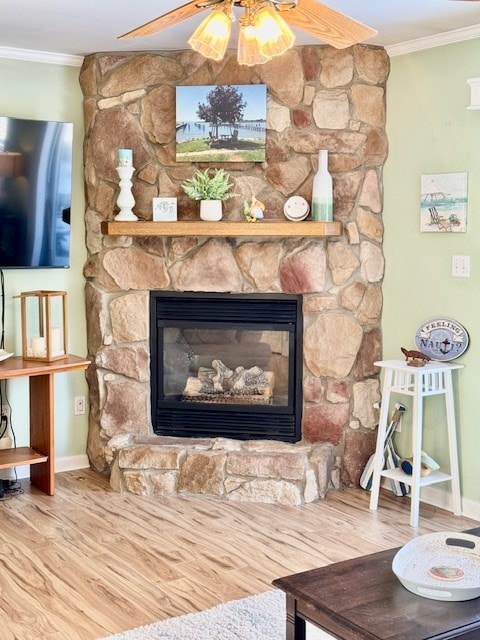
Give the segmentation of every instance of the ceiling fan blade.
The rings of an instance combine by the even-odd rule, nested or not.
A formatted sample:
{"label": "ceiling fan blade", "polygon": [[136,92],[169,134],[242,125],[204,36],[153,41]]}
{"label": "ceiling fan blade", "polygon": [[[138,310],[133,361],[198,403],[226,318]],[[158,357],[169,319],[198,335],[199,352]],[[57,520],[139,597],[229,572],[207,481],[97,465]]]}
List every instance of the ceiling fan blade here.
{"label": "ceiling fan blade", "polygon": [[181,6],[138,27],[118,37],[118,39],[122,39],[153,35],[162,30],[189,18],[204,10],[206,6],[197,6],[197,0],[193,1]]}
{"label": "ceiling fan blade", "polygon": [[337,48],[345,48],[356,44],[376,35],[377,31],[333,9],[314,0],[299,0],[297,7],[281,13],[286,22],[293,26],[297,27],[330,45]]}

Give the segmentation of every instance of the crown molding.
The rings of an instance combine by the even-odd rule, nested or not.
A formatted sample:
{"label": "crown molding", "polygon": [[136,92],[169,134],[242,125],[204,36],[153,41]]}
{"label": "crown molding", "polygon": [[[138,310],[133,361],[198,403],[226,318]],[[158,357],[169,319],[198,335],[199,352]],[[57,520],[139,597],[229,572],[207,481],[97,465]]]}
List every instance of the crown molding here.
{"label": "crown molding", "polygon": [[45,63],[50,64],[56,64],[68,66],[80,67],[83,63],[85,57],[75,55],[65,54],[34,50],[5,47],[0,47],[0,58],[20,60]]}
{"label": "crown molding", "polygon": [[[427,49],[459,42],[480,37],[480,24],[476,24],[471,26],[434,35],[385,46],[385,49],[390,57],[393,57]],[[85,57],[82,56],[8,47],[0,47],[0,58],[12,59],[80,67],[83,63]]]}
{"label": "crown molding", "polygon": [[411,40],[385,47],[389,56],[393,57],[426,49],[442,46],[480,37],[480,24],[476,24],[471,26],[442,33],[427,37]]}

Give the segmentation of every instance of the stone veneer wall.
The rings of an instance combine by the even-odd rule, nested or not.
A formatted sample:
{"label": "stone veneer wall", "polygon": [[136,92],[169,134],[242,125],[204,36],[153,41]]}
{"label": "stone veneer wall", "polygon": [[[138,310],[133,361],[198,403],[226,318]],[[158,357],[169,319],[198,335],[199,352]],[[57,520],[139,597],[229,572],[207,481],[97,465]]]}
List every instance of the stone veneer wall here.
{"label": "stone veneer wall", "polygon": [[179,438],[160,436],[141,436],[129,434],[118,434],[111,438],[105,449],[106,459],[110,466],[110,486],[120,492],[127,491],[142,495],[152,495],[175,496],[185,494],[204,494],[225,500],[276,503],[295,506],[316,501],[325,497],[327,490],[339,480],[334,470],[334,445],[326,443],[317,444],[287,443],[271,441],[240,441],[222,438]]}
{"label": "stone veneer wall", "polygon": [[[91,463],[97,470],[108,470],[110,461],[106,453],[110,439],[125,434],[144,436],[151,434],[149,391],[148,292],[153,289],[230,292],[274,292],[301,293],[304,297],[304,401],[303,442],[334,444],[343,485],[355,484],[374,445],[376,417],[372,404],[379,399],[378,372],[372,363],[382,355],[380,327],[384,262],[382,251],[382,171],[388,149],[385,127],[385,85],[389,71],[389,59],[384,49],[363,45],[339,51],[326,46],[297,47],[265,65],[253,68],[239,67],[231,53],[220,63],[211,63],[192,51],[112,54],[96,54],[85,58],[80,80],[84,94],[85,120],[86,240],[89,256],[85,269],[88,348],[92,363],[88,373],[91,406],[88,451]],[[114,238],[101,235],[100,221],[114,218],[118,189],[117,148],[133,148],[135,210],[140,219],[152,219],[151,198],[160,195],[178,197],[180,219],[197,219],[197,205],[186,198],[179,185],[197,166],[175,162],[175,85],[251,84],[264,82],[268,87],[266,163],[230,163],[226,166],[240,195],[225,204],[225,218],[241,219],[242,200],[254,194],[266,204],[266,218],[283,220],[283,203],[293,194],[303,195],[310,202],[313,176],[317,167],[318,148],[329,149],[329,166],[334,180],[334,218],[344,224],[343,236],[324,239],[216,238]]]}

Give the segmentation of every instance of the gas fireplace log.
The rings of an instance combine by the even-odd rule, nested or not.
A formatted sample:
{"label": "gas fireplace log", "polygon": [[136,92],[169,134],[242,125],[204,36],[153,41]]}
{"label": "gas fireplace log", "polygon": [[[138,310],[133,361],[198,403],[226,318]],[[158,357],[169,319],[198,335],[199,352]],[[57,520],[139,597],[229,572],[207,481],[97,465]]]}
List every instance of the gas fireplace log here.
{"label": "gas fireplace log", "polygon": [[267,400],[273,396],[274,386],[274,373],[270,371],[263,371],[260,367],[256,366],[246,369],[241,366],[232,371],[219,360],[213,360],[212,368],[200,367],[196,377],[188,377],[183,394],[186,399],[206,395],[222,397],[249,396],[263,397]]}

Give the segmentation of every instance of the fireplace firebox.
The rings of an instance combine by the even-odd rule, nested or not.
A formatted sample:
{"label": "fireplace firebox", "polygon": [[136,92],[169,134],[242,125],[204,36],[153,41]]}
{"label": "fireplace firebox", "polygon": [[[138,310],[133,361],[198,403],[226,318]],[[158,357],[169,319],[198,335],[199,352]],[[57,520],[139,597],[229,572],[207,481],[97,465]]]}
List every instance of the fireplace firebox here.
{"label": "fireplace firebox", "polygon": [[151,291],[150,298],[151,397],[153,431],[157,434],[184,437],[225,437],[237,439],[270,439],[296,443],[301,437],[302,399],[302,351],[303,331],[302,296],[286,294],[229,294]]}

